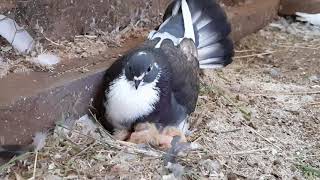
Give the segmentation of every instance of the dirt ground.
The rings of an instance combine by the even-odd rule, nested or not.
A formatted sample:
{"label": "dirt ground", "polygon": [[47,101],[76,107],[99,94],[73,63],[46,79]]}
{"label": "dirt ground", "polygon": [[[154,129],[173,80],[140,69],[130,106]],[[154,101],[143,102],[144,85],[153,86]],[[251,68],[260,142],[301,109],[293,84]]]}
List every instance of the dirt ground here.
{"label": "dirt ground", "polygon": [[[35,175],[39,179],[174,179],[174,175],[181,179],[320,179],[320,51],[320,30],[305,24],[295,23],[282,19],[270,25],[257,33],[247,37],[237,44],[235,61],[223,70],[215,71],[205,71],[205,75],[202,79],[201,93],[196,112],[190,117],[193,132],[188,138],[192,148],[184,154],[180,155],[173,167],[165,168],[164,163],[164,153],[146,145],[144,146],[115,141],[98,125],[94,123],[86,116],[77,121],[76,125],[57,125],[54,135],[49,135],[45,147],[39,150]],[[29,153],[0,168],[5,171],[2,177],[6,179],[21,179],[33,177],[35,153]]]}
{"label": "dirt ground", "polygon": [[[257,179],[263,177],[263,179],[290,179],[294,178],[301,179],[309,177],[313,180],[316,176],[305,175],[311,172],[305,169],[312,167],[317,168],[314,173],[319,179],[320,155],[320,99],[319,40],[317,34],[311,35],[312,32],[318,32],[310,27],[295,23],[291,25],[282,20],[244,39],[238,45],[238,52],[234,63],[221,72],[208,72],[204,82],[216,90],[212,92],[222,91],[213,97],[204,93],[200,100],[207,111],[203,111],[200,104],[197,118],[204,119],[207,132],[202,134],[202,140],[211,142],[208,146],[216,153],[229,154],[240,152],[241,155],[225,156],[219,157],[225,172],[231,172],[243,177]],[[243,111],[251,113],[250,118],[243,118]],[[213,107],[207,105],[214,100]],[[228,101],[228,96],[233,102]],[[223,97],[227,94],[227,98]]]}

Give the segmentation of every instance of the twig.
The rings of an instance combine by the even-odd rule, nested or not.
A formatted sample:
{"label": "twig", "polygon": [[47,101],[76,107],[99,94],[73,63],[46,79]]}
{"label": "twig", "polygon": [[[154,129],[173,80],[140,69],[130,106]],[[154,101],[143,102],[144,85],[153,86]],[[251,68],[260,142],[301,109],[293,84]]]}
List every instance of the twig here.
{"label": "twig", "polygon": [[271,149],[269,148],[254,149],[252,150],[241,151],[229,153],[216,153],[206,148],[205,151],[207,151],[210,155],[219,156],[233,156],[244,155],[253,154],[261,152],[271,151]]}
{"label": "twig", "polygon": [[320,102],[315,102],[307,104],[308,105],[313,106],[320,105]]}
{"label": "twig", "polygon": [[91,39],[95,39],[99,36],[93,35],[76,35],[75,38],[86,38]]}
{"label": "twig", "polygon": [[115,140],[115,138],[108,132],[107,131],[103,126],[98,120],[95,115],[94,115],[90,109],[89,110],[89,111],[91,115],[94,119],[96,123],[100,126],[104,133],[112,139]]}
{"label": "twig", "polygon": [[286,160],[302,159],[309,158],[315,158],[313,157],[318,158],[320,158],[320,154],[316,155],[309,155],[296,157],[286,158]]}
{"label": "twig", "polygon": [[252,154],[260,152],[270,151],[270,149],[268,148],[263,148],[261,149],[257,149],[245,151],[241,151],[227,154],[224,155],[241,155]]}
{"label": "twig", "polygon": [[17,156],[13,158],[8,162],[3,165],[0,166],[0,172],[2,172],[6,169],[10,168],[13,164],[14,163],[19,160],[25,159],[26,158],[34,152],[28,152],[19,156]]}
{"label": "twig", "polygon": [[217,72],[216,74],[219,76],[217,77],[219,77],[227,82],[230,82],[230,80],[222,75],[222,74]]}
{"label": "twig", "polygon": [[285,95],[293,95],[291,96],[300,95],[311,95],[320,94],[320,91],[312,91],[308,92],[295,92],[291,93],[287,92],[274,92],[258,93],[250,92],[246,94],[250,94],[258,96],[262,95],[267,96]]}
{"label": "twig", "polygon": [[256,57],[260,56],[269,55],[274,53],[277,51],[272,51],[274,52],[267,52],[258,54],[254,54],[241,56],[235,56],[234,59],[239,59],[243,58]]}
{"label": "twig", "polygon": [[95,39],[99,36],[93,35],[84,35],[86,38],[91,39]]}
{"label": "twig", "polygon": [[38,152],[36,149],[35,154],[35,158],[34,163],[33,174],[32,179],[35,180],[36,173],[36,169],[38,156]]}
{"label": "twig", "polygon": [[283,149],[273,143],[269,140],[263,136],[258,132],[254,129],[243,122],[241,120],[241,124],[242,124],[247,127],[254,133],[259,136],[267,142],[269,143],[280,150],[281,150]]}
{"label": "twig", "polygon": [[312,91],[308,92],[301,92],[287,93],[282,93],[282,95],[311,95],[320,94],[320,91]]}
{"label": "twig", "polygon": [[232,129],[234,130],[230,130],[218,132],[220,134],[230,133],[240,131],[242,129]]}
{"label": "twig", "polygon": [[257,50],[235,50],[236,54],[237,53],[250,52],[255,51]]}
{"label": "twig", "polygon": [[64,128],[78,134],[92,139],[97,141],[98,142],[103,145],[107,144],[110,146],[119,150],[121,150],[124,148],[121,146],[124,146],[128,148],[134,152],[138,154],[142,154],[154,157],[161,157],[162,153],[163,154],[165,153],[161,151],[155,151],[151,152],[147,150],[140,149],[136,147],[135,146],[134,148],[135,144],[127,142],[116,140],[107,140],[105,139],[103,140],[92,137],[88,135],[86,135],[78,131],[70,129],[70,128],[65,127],[62,125],[58,125],[59,127]]}
{"label": "twig", "polygon": [[85,148],[70,158],[67,163],[68,164],[76,157],[80,155],[90,149],[94,146],[96,145],[96,143],[92,143],[91,145]]}
{"label": "twig", "polygon": [[299,46],[291,46],[287,45],[273,44],[276,46],[280,47],[295,48],[305,49],[318,50],[320,49],[320,47],[313,47]]}
{"label": "twig", "polygon": [[42,34],[46,40],[53,44],[57,46],[61,46],[59,47],[64,46],[60,44],[55,42],[48,38],[43,34]]}

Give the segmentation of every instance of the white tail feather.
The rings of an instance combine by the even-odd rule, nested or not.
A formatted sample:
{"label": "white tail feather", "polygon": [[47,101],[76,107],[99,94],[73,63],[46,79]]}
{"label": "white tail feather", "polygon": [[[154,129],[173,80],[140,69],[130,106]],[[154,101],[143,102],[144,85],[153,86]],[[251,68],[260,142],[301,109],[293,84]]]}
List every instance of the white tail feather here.
{"label": "white tail feather", "polygon": [[200,68],[203,69],[219,69],[225,67],[223,65],[217,64],[203,64],[205,65],[200,65]]}
{"label": "white tail feather", "polygon": [[186,1],[187,0],[182,0],[182,5],[181,3],[183,17],[184,25],[184,31],[185,29],[184,36],[185,38],[189,38],[193,40],[194,43],[195,41],[195,35],[193,25],[191,13],[188,5]]}
{"label": "white tail feather", "polygon": [[222,60],[220,59],[222,58],[208,58],[210,59],[203,60],[199,62],[201,66],[202,65],[213,63],[216,63]]}

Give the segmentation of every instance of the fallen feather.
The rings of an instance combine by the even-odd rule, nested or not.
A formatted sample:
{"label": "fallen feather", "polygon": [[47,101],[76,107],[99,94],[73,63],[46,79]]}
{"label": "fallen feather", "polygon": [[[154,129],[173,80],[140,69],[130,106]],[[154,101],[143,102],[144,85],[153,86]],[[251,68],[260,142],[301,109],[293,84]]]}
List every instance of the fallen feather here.
{"label": "fallen feather", "polygon": [[39,55],[31,61],[42,66],[50,67],[59,63],[60,62],[60,58],[56,55],[51,54],[47,53],[44,53]]}

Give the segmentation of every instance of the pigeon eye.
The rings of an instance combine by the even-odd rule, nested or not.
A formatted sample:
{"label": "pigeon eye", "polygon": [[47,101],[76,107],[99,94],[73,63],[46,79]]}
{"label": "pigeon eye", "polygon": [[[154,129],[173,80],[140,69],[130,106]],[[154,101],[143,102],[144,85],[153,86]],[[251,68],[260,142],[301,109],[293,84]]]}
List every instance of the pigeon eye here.
{"label": "pigeon eye", "polygon": [[151,70],[151,66],[149,66],[147,70],[147,72],[150,72]]}

